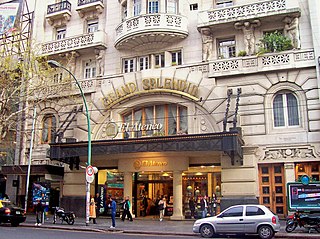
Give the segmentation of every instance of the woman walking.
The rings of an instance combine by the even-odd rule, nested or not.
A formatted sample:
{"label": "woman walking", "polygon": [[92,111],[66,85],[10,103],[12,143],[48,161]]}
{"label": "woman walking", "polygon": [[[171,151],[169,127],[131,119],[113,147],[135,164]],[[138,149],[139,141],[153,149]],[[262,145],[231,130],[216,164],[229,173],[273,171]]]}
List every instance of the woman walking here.
{"label": "woman walking", "polygon": [[158,206],[160,214],[160,221],[162,221],[165,213],[166,203],[166,198],[164,197],[159,201]]}

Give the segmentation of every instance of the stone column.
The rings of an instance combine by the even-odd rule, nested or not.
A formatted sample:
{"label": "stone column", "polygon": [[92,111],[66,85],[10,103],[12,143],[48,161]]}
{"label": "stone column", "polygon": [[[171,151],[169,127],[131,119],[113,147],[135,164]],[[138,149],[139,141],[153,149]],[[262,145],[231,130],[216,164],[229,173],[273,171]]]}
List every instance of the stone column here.
{"label": "stone column", "polygon": [[132,172],[125,172],[124,175],[124,199],[127,196],[129,196],[130,201],[131,205],[130,211],[131,211],[132,214],[132,205],[133,207],[132,200],[132,185],[133,181],[132,177]]}
{"label": "stone column", "polygon": [[286,163],[285,162],[284,167],[285,185],[290,182],[295,182],[295,170],[294,163]]}
{"label": "stone column", "polygon": [[127,3],[127,18],[129,18],[133,16],[133,1],[132,0],[128,0]]}
{"label": "stone column", "polygon": [[174,171],[173,174],[173,200],[174,198],[173,205],[173,215],[169,218],[172,220],[182,220],[184,219],[183,212],[182,193],[182,171]]}

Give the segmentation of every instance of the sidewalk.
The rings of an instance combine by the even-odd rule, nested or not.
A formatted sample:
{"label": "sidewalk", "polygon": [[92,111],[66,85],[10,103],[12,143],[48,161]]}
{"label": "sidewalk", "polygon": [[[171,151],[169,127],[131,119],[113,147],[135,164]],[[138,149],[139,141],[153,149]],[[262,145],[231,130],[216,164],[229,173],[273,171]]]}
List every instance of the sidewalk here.
{"label": "sidewalk", "polygon": [[[140,233],[149,234],[174,235],[191,236],[198,235],[192,232],[192,228],[194,220],[173,221],[168,219],[161,222],[156,218],[137,218],[132,222],[127,220],[123,222],[118,218],[116,220],[116,229],[110,229],[111,222],[111,218],[105,217],[101,217],[97,218],[97,224],[92,224],[92,221],[87,227],[85,224],[85,218],[76,218],[74,225],[68,225],[66,222],[55,224],[52,223],[52,216],[49,216],[47,221],[40,227],[46,228],[72,230],[82,231],[111,232],[129,233],[142,234]],[[298,228],[292,233],[285,233],[285,221],[281,221],[281,228],[280,232],[276,233],[275,238],[294,238],[298,239],[307,238],[320,238],[320,234],[315,231],[309,233],[302,229]],[[25,223],[20,224],[21,226],[30,227],[35,227],[35,215],[28,215]]]}

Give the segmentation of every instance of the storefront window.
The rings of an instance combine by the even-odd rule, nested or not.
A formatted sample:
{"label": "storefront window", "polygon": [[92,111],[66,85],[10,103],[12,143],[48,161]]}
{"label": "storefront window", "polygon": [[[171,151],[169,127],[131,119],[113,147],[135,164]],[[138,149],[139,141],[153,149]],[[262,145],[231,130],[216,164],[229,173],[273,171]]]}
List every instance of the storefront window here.
{"label": "storefront window", "polygon": [[124,138],[132,137],[136,138],[146,136],[163,136],[167,135],[188,134],[188,123],[187,108],[185,107],[174,104],[166,104],[164,105],[155,105],[136,109],[124,115],[123,116],[123,122],[124,122],[120,128],[124,134]]}

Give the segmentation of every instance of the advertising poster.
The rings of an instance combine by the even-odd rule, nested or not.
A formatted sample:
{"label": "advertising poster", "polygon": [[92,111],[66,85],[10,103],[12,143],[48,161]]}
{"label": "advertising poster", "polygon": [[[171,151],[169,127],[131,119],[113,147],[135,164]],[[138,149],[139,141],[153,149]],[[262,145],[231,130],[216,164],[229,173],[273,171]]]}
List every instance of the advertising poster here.
{"label": "advertising poster", "polygon": [[32,195],[33,195],[32,199],[33,205],[35,205],[37,204],[37,200],[40,199],[43,205],[47,207],[49,206],[50,189],[50,185],[46,183],[39,182],[37,183],[33,183],[32,188]]}
{"label": "advertising poster", "polygon": [[20,3],[7,3],[5,4],[1,4],[0,7],[0,34],[11,32],[15,29],[14,25],[16,20]]}
{"label": "advertising poster", "polygon": [[291,210],[297,210],[295,209],[303,210],[307,210],[320,211],[320,182],[318,183],[311,183],[307,185],[301,184],[303,183],[290,183],[287,185],[288,191],[288,209]]}

